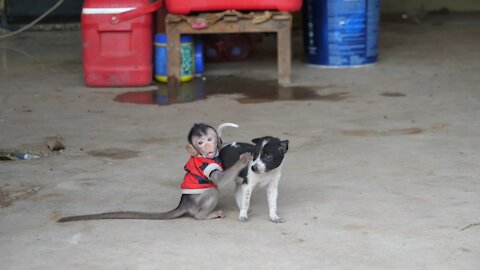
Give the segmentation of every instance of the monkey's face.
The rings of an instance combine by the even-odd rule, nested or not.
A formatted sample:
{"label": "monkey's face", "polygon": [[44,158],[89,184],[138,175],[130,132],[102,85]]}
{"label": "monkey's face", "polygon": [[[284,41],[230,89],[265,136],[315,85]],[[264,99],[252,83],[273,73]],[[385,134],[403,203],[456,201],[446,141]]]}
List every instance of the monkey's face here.
{"label": "monkey's face", "polygon": [[194,147],[197,151],[199,155],[206,158],[211,158],[209,159],[216,157],[218,154],[218,139],[217,134],[214,130],[209,128],[210,129],[207,129],[206,133],[198,137],[199,136],[193,136],[192,138],[192,142]]}

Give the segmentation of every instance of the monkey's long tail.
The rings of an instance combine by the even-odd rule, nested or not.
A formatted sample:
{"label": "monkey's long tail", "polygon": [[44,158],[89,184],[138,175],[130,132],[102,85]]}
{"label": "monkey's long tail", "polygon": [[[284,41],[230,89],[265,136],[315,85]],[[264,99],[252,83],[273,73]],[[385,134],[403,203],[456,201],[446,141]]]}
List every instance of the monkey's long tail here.
{"label": "monkey's long tail", "polygon": [[154,220],[162,220],[173,219],[182,216],[187,212],[183,209],[179,207],[168,212],[160,213],[150,213],[129,211],[113,212],[109,212],[97,214],[83,215],[63,217],[57,221],[61,223],[73,221],[90,220],[113,219],[131,219]]}
{"label": "monkey's long tail", "polygon": [[237,124],[233,123],[224,123],[220,124],[217,128],[217,133],[220,138],[222,137],[222,132],[225,127],[233,127],[238,128],[239,126]]}

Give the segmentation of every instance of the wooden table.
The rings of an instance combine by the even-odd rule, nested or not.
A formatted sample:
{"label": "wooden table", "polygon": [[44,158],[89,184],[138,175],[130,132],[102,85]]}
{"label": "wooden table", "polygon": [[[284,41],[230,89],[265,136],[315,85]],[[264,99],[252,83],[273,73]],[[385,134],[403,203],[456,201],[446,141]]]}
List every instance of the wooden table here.
{"label": "wooden table", "polygon": [[167,43],[168,61],[168,85],[178,85],[180,81],[180,66],[181,62],[180,55],[180,34],[205,34],[228,33],[243,33],[266,32],[272,32],[277,33],[277,52],[278,82],[282,85],[288,85],[291,81],[291,34],[292,18],[291,14],[284,12],[274,12],[270,19],[260,23],[256,23],[252,20],[233,16],[226,16],[212,24],[209,24],[207,28],[197,29],[192,28],[190,19],[195,19],[195,17],[174,15],[171,14],[167,15],[165,26],[166,26],[166,33],[168,37]]}

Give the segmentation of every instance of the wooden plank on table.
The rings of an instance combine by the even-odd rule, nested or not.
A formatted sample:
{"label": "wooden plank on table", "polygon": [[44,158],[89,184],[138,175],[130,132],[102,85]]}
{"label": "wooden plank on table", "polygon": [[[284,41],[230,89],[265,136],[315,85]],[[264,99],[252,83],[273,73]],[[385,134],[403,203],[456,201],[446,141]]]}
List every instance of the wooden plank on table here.
{"label": "wooden plank on table", "polygon": [[193,29],[190,24],[186,22],[182,22],[175,24],[179,32],[183,34],[201,34],[224,33],[238,33],[245,32],[243,33],[262,32],[276,32],[281,29],[290,25],[290,21],[273,21],[273,20],[260,24],[254,24],[249,20],[238,20],[237,22],[231,23],[223,21],[219,21],[213,25],[209,25],[208,28],[198,29]]}
{"label": "wooden plank on table", "polygon": [[228,22],[236,22],[240,19],[236,16],[232,15],[227,15],[223,17],[223,21]]}

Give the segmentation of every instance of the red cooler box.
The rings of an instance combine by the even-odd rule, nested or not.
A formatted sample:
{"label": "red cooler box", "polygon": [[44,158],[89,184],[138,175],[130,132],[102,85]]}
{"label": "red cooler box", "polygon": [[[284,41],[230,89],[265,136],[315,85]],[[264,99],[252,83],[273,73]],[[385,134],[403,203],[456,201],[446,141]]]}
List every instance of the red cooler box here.
{"label": "red cooler box", "polygon": [[201,12],[227,10],[276,10],[288,12],[292,12],[297,11],[301,8],[302,0],[201,0],[203,1],[195,0],[166,0],[166,5],[167,9],[170,13],[181,14],[187,14],[191,12]]}
{"label": "red cooler box", "polygon": [[149,84],[152,80],[153,59],[152,55],[153,47],[153,17],[152,13],[163,5],[161,0],[151,4],[149,0],[86,0],[83,7],[81,20],[82,25],[83,62],[85,82],[87,86],[140,86]]}

